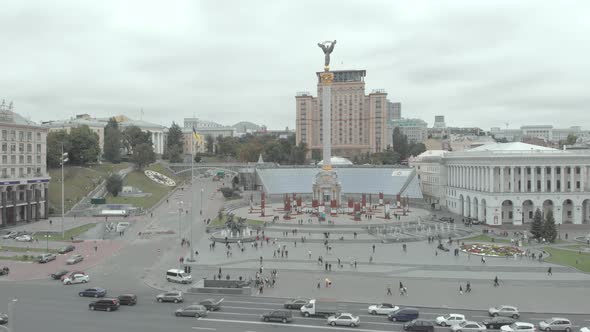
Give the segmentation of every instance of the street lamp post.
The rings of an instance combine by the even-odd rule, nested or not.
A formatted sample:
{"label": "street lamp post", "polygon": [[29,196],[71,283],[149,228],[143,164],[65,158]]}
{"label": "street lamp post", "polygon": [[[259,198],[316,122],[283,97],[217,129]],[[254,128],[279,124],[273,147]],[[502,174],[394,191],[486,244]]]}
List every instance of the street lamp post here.
{"label": "street lamp post", "polygon": [[204,192],[204,188],[201,188],[200,206],[200,215],[204,214],[203,213],[203,200]]}
{"label": "street lamp post", "polygon": [[178,223],[179,221],[178,227],[179,225],[179,232],[178,230],[179,236],[179,242],[181,242],[181,222],[183,210],[183,201],[179,201],[178,204],[179,219]]}
{"label": "street lamp post", "polygon": [[68,157],[68,152],[64,153],[64,145],[62,141],[61,148],[61,155],[60,159],[61,163],[61,208],[61,224],[62,240],[65,235],[64,226],[64,215],[65,211],[64,196],[64,164],[69,160]]}
{"label": "street lamp post", "polygon": [[18,300],[19,299],[14,298],[9,302],[8,307],[8,322],[7,327],[9,332],[14,332],[14,307],[16,304]]}

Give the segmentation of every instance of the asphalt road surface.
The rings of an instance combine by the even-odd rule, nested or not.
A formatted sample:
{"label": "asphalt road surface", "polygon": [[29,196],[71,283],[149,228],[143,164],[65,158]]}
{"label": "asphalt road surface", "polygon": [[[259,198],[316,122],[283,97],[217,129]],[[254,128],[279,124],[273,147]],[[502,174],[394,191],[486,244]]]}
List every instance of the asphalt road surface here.
{"label": "asphalt road surface", "polygon": [[[137,294],[139,303],[135,306],[121,306],[120,310],[114,312],[88,311],[88,305],[94,299],[77,297],[77,291],[90,286],[101,286],[96,281],[86,285],[65,286],[48,280],[44,281],[0,284],[0,307],[4,311],[9,300],[14,297],[18,297],[14,317],[14,332],[29,332],[33,331],[58,332],[83,331],[87,332],[110,331],[140,331],[144,332],[169,331],[225,331],[258,332],[279,330],[284,331],[298,331],[351,330],[351,327],[333,327],[326,325],[326,320],[322,318],[304,318],[295,310],[293,322],[288,324],[263,322],[260,318],[261,313],[281,308],[285,299],[251,297],[245,296],[226,296],[220,311],[210,313],[204,318],[174,317],[174,311],[178,308],[211,296],[205,294],[193,295],[187,293],[184,304],[157,303],[154,296],[160,292],[138,285],[131,290],[114,287],[108,290],[107,297],[129,292]],[[378,331],[402,331],[402,323],[393,323],[387,320],[386,316],[374,316],[367,313],[367,304],[357,303],[339,303],[340,309],[360,316],[361,324],[352,330],[369,332]],[[420,308],[420,318],[431,319],[453,311],[439,308]],[[590,315],[568,315],[575,325],[574,332],[582,326],[590,325]],[[537,324],[540,320],[553,316],[549,314],[533,314],[523,313],[520,320]],[[486,312],[478,311],[462,311],[469,319],[480,321],[488,317]],[[447,332],[450,328],[437,328],[435,332]]]}

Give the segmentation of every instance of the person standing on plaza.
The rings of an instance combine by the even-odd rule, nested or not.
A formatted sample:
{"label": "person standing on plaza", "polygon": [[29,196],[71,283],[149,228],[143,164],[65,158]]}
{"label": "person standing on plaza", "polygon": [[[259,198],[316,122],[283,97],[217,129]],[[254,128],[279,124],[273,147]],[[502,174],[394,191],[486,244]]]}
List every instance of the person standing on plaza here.
{"label": "person standing on plaza", "polygon": [[372,246],[373,253],[375,253],[375,249],[376,247],[374,243]]}
{"label": "person standing on plaza", "polygon": [[460,283],[459,290],[459,294],[462,295],[463,295],[463,289],[461,284]]}
{"label": "person standing on plaza", "polygon": [[499,280],[497,276],[494,278],[494,287],[498,287],[499,285]]}
{"label": "person standing on plaza", "polygon": [[389,285],[387,288],[387,294],[386,295],[392,296],[392,293],[391,288]]}
{"label": "person standing on plaza", "polygon": [[548,276],[552,276],[552,269],[553,268],[549,267],[547,272]]}

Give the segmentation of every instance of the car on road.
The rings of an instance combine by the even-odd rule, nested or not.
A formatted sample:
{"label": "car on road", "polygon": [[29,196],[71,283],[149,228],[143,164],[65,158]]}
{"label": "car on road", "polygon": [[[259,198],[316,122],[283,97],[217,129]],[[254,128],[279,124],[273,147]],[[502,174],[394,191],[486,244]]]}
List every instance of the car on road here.
{"label": "car on road", "polygon": [[518,308],[514,307],[515,306],[503,305],[499,305],[501,306],[491,307],[488,311],[489,315],[494,317],[499,316],[510,317],[514,319],[518,319],[520,316]]}
{"label": "car on road", "polygon": [[90,303],[89,306],[89,310],[102,310],[110,312],[118,309],[120,305],[117,299],[111,298],[104,298],[106,299],[101,299]]}
{"label": "car on road", "polygon": [[64,278],[63,280],[63,284],[68,285],[80,283],[85,283],[89,282],[89,276],[86,274],[75,274]]}
{"label": "car on road", "polygon": [[457,325],[453,325],[451,328],[451,332],[485,332],[486,330],[486,326],[481,323],[480,323],[473,321],[465,321]]}
{"label": "car on road", "polygon": [[118,298],[117,298],[121,306],[122,305],[136,305],[137,303],[137,296],[134,294],[121,294],[123,295],[119,295]]}
{"label": "car on road", "polygon": [[0,312],[0,324],[6,324],[8,321],[8,315],[4,313]]}
{"label": "car on road", "polygon": [[403,325],[403,329],[406,331],[419,332],[434,332],[435,323],[433,321],[420,319],[415,319],[409,322],[408,322]]}
{"label": "car on road", "polygon": [[9,268],[5,266],[1,268],[0,269],[0,276],[7,275],[10,273],[10,268]]}
{"label": "car on road", "polygon": [[442,217],[438,219],[441,222],[446,222],[451,223],[453,222],[452,219],[453,218],[447,217]]}
{"label": "car on road", "polygon": [[58,249],[58,253],[60,254],[64,254],[72,251],[75,250],[76,247],[72,245],[67,245],[63,247],[61,247]]}
{"label": "car on road", "polygon": [[560,331],[571,332],[572,328],[572,324],[570,320],[565,318],[553,317],[542,321],[538,323],[539,330],[548,332],[555,331]]}
{"label": "car on road", "polygon": [[47,254],[43,254],[39,256],[38,257],[38,263],[46,263],[50,261],[55,260],[57,256],[55,254],[49,253],[45,253]]}
{"label": "car on road", "polygon": [[388,314],[388,318],[389,320],[394,322],[399,321],[411,321],[415,319],[419,318],[419,313],[418,309],[414,308],[404,307],[392,312]]}
{"label": "car on road", "polygon": [[334,326],[340,325],[341,326],[346,326],[355,327],[359,325],[360,324],[360,320],[359,316],[354,316],[350,313],[338,313],[338,314],[330,316],[327,319],[327,324]]}
{"label": "car on road", "polygon": [[175,282],[179,283],[186,284],[192,283],[192,276],[184,271],[185,270],[175,269],[169,269],[166,273],[166,280],[170,282]]}
{"label": "car on road", "polygon": [[188,317],[195,317],[197,318],[206,316],[208,312],[206,308],[205,307],[201,305],[194,304],[186,307],[177,309],[175,312],[175,316],[179,317],[183,316]]}
{"label": "car on road", "polygon": [[590,327],[583,327],[578,331],[581,332],[590,332]]}
{"label": "car on road", "polygon": [[522,322],[516,322],[510,325],[505,325],[501,327],[501,331],[504,332],[536,332],[536,329],[534,325],[530,323]]}
{"label": "car on road", "polygon": [[68,265],[72,265],[77,263],[83,261],[84,257],[82,255],[78,254],[73,254],[75,255],[71,255],[66,261],[67,266]]}
{"label": "car on road", "polygon": [[389,303],[380,303],[382,304],[370,305],[368,308],[368,313],[375,315],[386,315],[390,313],[399,309],[400,308]]}
{"label": "car on road", "polygon": [[164,302],[172,302],[176,303],[183,302],[184,300],[182,292],[178,291],[170,291],[172,292],[168,292],[162,293],[156,296],[156,300],[161,303]]}
{"label": "car on road", "polygon": [[33,241],[33,237],[27,234],[22,234],[24,235],[20,235],[14,238],[16,241],[23,242],[29,242]]}
{"label": "car on road", "polygon": [[309,302],[310,298],[298,297],[296,298],[290,299],[286,302],[283,304],[284,308],[289,309],[299,309],[304,305]]}
{"label": "car on road", "polygon": [[97,287],[92,287],[94,288],[89,288],[82,291],[78,293],[80,297],[102,297],[106,296],[107,291],[103,288]]}
{"label": "car on road", "polygon": [[436,324],[444,327],[451,326],[460,325],[458,324],[462,323],[466,321],[465,315],[460,314],[451,313],[444,316],[440,316],[435,319]]}
{"label": "car on road", "polygon": [[274,310],[276,311],[271,311],[263,314],[261,315],[261,319],[266,322],[273,321],[285,323],[291,322],[293,318],[292,317],[292,312],[287,310]]}
{"label": "car on road", "polygon": [[52,279],[56,280],[60,280],[70,271],[64,270],[63,270],[53,273],[50,275]]}
{"label": "car on road", "polygon": [[1,237],[4,239],[12,239],[18,236],[19,235],[18,232],[14,231],[11,231]]}
{"label": "car on road", "polygon": [[486,326],[487,329],[499,329],[502,327],[501,326],[513,324],[516,320],[512,318],[508,317],[503,317],[497,316],[499,317],[493,317],[489,319],[482,321],[482,324]]}
{"label": "car on road", "polygon": [[217,301],[212,299],[206,299],[199,302],[198,304],[205,306],[209,311],[216,311],[220,309],[221,307],[221,303],[223,302],[224,298],[218,300]]}

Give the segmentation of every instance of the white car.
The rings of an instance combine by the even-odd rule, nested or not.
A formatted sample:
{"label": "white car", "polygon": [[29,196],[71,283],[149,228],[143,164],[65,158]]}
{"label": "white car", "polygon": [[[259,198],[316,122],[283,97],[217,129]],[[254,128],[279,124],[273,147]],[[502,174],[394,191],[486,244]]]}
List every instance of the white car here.
{"label": "white car", "polygon": [[579,332],[590,332],[590,327],[582,327]]}
{"label": "white car", "polygon": [[349,313],[341,313],[331,316],[329,316],[327,320],[327,324],[334,326],[338,325],[345,326],[355,327],[359,325],[360,323],[360,318]]}
{"label": "white car", "polygon": [[80,283],[85,283],[89,282],[89,276],[86,274],[75,274],[71,276],[69,276],[63,279],[63,283],[64,285],[68,285]]}
{"label": "white car", "polygon": [[435,319],[436,324],[444,327],[451,326],[459,325],[461,323],[465,322],[466,320],[464,315],[460,314],[451,313],[444,316],[440,316]]}
{"label": "white car", "polygon": [[375,315],[386,315],[390,313],[399,309],[400,308],[389,303],[382,303],[380,304],[372,305],[368,307],[368,313]]}
{"label": "white car", "polygon": [[29,242],[33,241],[33,238],[29,235],[28,235],[24,234],[26,235],[21,235],[16,237],[15,240],[21,242]]}
{"label": "white car", "polygon": [[457,325],[453,325],[451,328],[451,332],[484,332],[487,330],[486,326],[481,323],[480,323],[473,321],[466,321]]}
{"label": "white car", "polygon": [[4,235],[3,238],[4,239],[9,239],[17,236],[18,233],[15,231],[10,231],[10,232]]}
{"label": "white car", "polygon": [[524,322],[515,322],[514,324],[501,326],[501,331],[504,332],[535,332],[535,327],[533,324]]}

